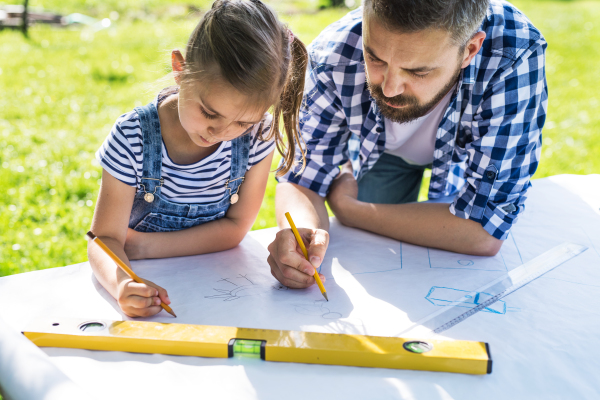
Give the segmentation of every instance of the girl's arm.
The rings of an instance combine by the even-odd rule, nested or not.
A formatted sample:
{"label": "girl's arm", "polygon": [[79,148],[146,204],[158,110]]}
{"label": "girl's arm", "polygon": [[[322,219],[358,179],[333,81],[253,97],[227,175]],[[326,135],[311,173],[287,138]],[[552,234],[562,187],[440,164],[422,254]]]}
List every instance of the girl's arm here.
{"label": "girl's arm", "polygon": [[260,209],[265,192],[274,151],[272,152],[247,172],[243,183],[239,189],[239,201],[230,207],[224,218],[187,229],[173,232],[140,233],[132,230],[128,230],[125,251],[131,259],[158,258],[193,255],[222,251],[233,248],[239,244],[252,226]]}
{"label": "girl's arm", "polygon": [[[166,304],[170,303],[166,290],[148,281],[144,284],[136,283],[105,254],[95,242],[88,242],[88,258],[95,276],[102,285],[118,302],[124,313],[132,317],[154,315],[161,310],[160,304],[161,298]],[[100,191],[93,218],[91,230],[98,237],[125,263],[130,266],[129,260],[124,250],[124,244],[127,236],[128,224],[136,189],[118,180],[104,170],[103,171]]]}

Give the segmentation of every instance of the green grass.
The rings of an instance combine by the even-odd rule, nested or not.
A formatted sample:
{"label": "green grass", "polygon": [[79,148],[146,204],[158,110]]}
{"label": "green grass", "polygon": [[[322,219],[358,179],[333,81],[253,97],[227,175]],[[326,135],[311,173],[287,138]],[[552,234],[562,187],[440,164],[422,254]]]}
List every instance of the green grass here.
{"label": "green grass", "polygon": [[[84,234],[90,225],[99,185],[100,168],[94,161],[94,153],[107,135],[116,118],[136,106],[149,102],[157,89],[156,81],[168,72],[169,50],[183,47],[199,16],[195,10],[174,0],[157,0],[142,2],[107,0],[39,0],[31,3],[64,13],[79,12],[99,18],[111,17],[116,20],[111,28],[93,33],[90,29],[60,29],[38,26],[32,28],[28,41],[16,32],[0,30],[0,177],[0,276],[86,261]],[[600,4],[596,2],[521,1],[517,4],[541,30],[548,41],[547,72],[550,90],[548,121],[544,133],[544,148],[537,178],[563,173],[589,174],[600,171],[600,94],[596,93],[600,83],[600,54],[596,44],[600,41]],[[298,0],[273,2],[297,34],[308,44],[327,24],[340,18],[348,10],[338,9],[315,13],[317,1]],[[270,179],[264,204],[253,228],[274,226],[274,179]],[[194,2],[205,10],[210,1]],[[426,197],[427,183],[423,183],[421,198]]]}

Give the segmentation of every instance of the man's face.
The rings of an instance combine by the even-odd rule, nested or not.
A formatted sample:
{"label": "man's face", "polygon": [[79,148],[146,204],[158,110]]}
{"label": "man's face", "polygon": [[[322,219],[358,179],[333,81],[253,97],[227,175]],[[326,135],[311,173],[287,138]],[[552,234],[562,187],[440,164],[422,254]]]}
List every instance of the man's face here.
{"label": "man's face", "polygon": [[439,103],[456,82],[464,60],[463,53],[452,41],[449,32],[437,30],[425,30],[414,33],[400,33],[388,31],[369,11],[364,11],[363,44],[368,87],[383,116],[395,122],[403,123],[411,121],[424,115]]}

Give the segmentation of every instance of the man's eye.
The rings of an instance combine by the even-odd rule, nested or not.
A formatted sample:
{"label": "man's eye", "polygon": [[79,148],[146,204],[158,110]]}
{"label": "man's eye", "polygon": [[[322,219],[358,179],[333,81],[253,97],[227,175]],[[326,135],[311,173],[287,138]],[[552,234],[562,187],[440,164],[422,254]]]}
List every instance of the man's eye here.
{"label": "man's eye", "polygon": [[421,73],[422,74],[411,72],[412,75],[420,79],[424,79],[429,73],[423,73],[425,74]]}
{"label": "man's eye", "polygon": [[378,59],[373,58],[372,56],[368,55],[369,61],[375,63],[382,63],[382,61]]}

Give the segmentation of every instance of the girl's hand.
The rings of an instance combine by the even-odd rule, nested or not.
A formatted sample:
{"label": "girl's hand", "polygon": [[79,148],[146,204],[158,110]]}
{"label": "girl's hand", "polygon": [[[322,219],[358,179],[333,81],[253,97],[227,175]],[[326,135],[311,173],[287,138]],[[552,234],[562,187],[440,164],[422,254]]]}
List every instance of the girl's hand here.
{"label": "girl's hand", "polygon": [[125,240],[124,250],[129,260],[143,259],[144,257],[142,253],[142,238],[144,234],[136,231],[128,227],[127,231],[126,242]]}
{"label": "girl's hand", "polygon": [[119,280],[117,301],[122,311],[129,317],[148,317],[157,314],[162,310],[161,301],[167,304],[171,303],[166,290],[150,281],[143,279],[144,283],[138,283],[128,277]]}

